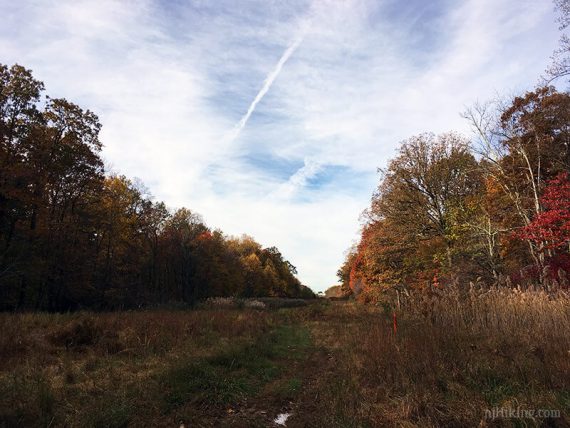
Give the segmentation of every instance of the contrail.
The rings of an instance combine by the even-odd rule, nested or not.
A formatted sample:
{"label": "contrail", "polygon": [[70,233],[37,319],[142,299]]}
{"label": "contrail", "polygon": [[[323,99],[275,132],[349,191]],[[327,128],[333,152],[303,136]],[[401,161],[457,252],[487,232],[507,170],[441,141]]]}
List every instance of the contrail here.
{"label": "contrail", "polygon": [[301,34],[285,51],[279,60],[272,72],[265,79],[262,87],[250,105],[246,113],[245,114],[236,125],[230,134],[228,138],[230,142],[236,139],[244,128],[255,109],[258,104],[269,90],[282,69],[284,65],[299,46],[304,38],[304,34]]}

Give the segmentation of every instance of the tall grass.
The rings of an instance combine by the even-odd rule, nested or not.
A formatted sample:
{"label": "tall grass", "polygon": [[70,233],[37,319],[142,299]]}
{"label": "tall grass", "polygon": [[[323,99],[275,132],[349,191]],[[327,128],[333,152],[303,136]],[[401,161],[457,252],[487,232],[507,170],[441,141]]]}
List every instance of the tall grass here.
{"label": "tall grass", "polygon": [[433,326],[476,335],[508,336],[522,340],[530,341],[536,345],[552,345],[557,341],[561,340],[567,344],[570,337],[566,332],[570,330],[570,294],[563,290],[548,292],[543,289],[525,289],[495,286],[487,287],[471,283],[466,290],[455,284],[443,289],[433,289],[428,293],[418,293],[408,294],[403,300],[402,311],[409,318],[416,319]]}
{"label": "tall grass", "polygon": [[[570,297],[568,292],[473,285],[462,287],[456,285],[401,295],[396,310],[398,326],[395,334],[391,308],[347,302],[319,302],[301,307],[236,309],[234,302],[209,302],[206,309],[188,311],[170,310],[107,313],[39,314],[0,314],[0,426],[133,426],[174,425],[180,418],[192,425],[223,426],[235,422],[236,426],[269,426],[271,411],[292,410],[291,426],[337,427],[362,427],[569,426],[570,399]],[[560,418],[490,419],[486,411],[496,408],[560,410]]]}
{"label": "tall grass", "polygon": [[0,314],[0,426],[123,426],[142,409],[149,414],[157,413],[164,392],[161,388],[160,374],[166,369],[188,361],[197,361],[217,354],[231,343],[235,346],[244,346],[259,339],[274,328],[275,322],[271,313],[262,311],[245,311],[213,309],[190,311],[162,310],[103,313],[80,312],[68,314],[27,313],[23,314]]}
{"label": "tall grass", "polygon": [[[330,414],[336,411],[338,415],[327,422],[329,426],[541,426],[568,426],[570,402],[570,296],[564,291],[549,292],[498,287],[487,288],[473,285],[464,289],[455,284],[447,288],[409,294],[400,299],[397,334],[393,330],[392,313],[369,315],[365,322],[350,323],[338,331],[340,344],[336,364],[338,375],[343,380],[334,391],[322,381],[323,406],[320,411]],[[484,411],[496,408],[553,409],[561,411],[561,418],[514,420],[488,418]]]}

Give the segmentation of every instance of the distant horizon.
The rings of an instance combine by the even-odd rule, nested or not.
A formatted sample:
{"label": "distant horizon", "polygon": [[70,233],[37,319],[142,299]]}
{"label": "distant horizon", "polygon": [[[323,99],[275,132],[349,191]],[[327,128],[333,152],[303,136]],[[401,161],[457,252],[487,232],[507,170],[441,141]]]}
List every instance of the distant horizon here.
{"label": "distant horizon", "polygon": [[10,65],[16,63],[31,69],[52,97],[63,97],[97,114],[102,124],[103,156],[109,170],[141,179],[153,195],[173,208],[185,206],[203,217],[207,225],[234,236],[250,235],[265,246],[276,246],[298,270],[301,282],[317,292],[339,283],[336,276],[345,252],[357,238],[359,218],[379,180],[376,171],[392,157],[401,140],[423,132],[457,131],[469,137],[469,125],[459,115],[467,106],[506,92],[518,94],[532,88],[548,65],[559,38],[552,2],[471,0],[459,3],[443,0],[426,4],[417,0],[396,6],[394,1],[249,1],[239,4],[223,1],[211,6],[200,1],[179,2],[94,0],[32,3],[0,0],[7,22],[0,30],[0,62]]}

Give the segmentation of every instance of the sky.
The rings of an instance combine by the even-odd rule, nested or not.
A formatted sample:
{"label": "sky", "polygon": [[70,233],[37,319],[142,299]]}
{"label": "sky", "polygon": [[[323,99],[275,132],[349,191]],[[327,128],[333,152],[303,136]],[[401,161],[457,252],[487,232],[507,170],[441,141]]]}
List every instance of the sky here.
{"label": "sky", "polygon": [[469,136],[469,126],[459,114],[469,106],[503,94],[515,94],[535,87],[559,38],[553,4],[548,0],[60,0],[0,0],[0,64],[23,64],[45,83],[49,96],[63,97],[97,113],[102,124],[103,157],[109,170],[141,179],[157,199],[174,208],[185,206],[202,215],[208,225],[232,235],[250,234],[264,246],[276,246],[298,269],[301,281],[318,292],[338,282],[336,275],[347,250],[358,237],[360,217],[380,179],[376,170],[394,156],[400,141],[419,133],[457,131]]}

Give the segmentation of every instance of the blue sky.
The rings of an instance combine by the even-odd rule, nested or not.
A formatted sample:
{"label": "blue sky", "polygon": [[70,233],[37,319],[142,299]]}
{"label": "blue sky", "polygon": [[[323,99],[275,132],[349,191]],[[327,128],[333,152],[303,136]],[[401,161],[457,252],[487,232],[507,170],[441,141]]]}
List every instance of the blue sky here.
{"label": "blue sky", "polygon": [[103,124],[104,157],[111,170],[142,179],[156,197],[172,207],[186,206],[203,215],[207,223],[232,235],[250,234],[266,246],[276,245],[299,270],[300,279],[315,290],[323,290],[337,281],[335,273],[358,233],[360,212],[367,207],[378,179],[377,168],[385,165],[402,139],[424,131],[440,132],[455,130],[469,136],[469,127],[459,115],[468,105],[503,94],[512,94],[534,87],[559,39],[553,7],[549,0],[415,0],[411,1],[383,0],[159,0],[0,0],[0,63],[26,65],[45,83],[50,96],[67,98],[98,113]]}

